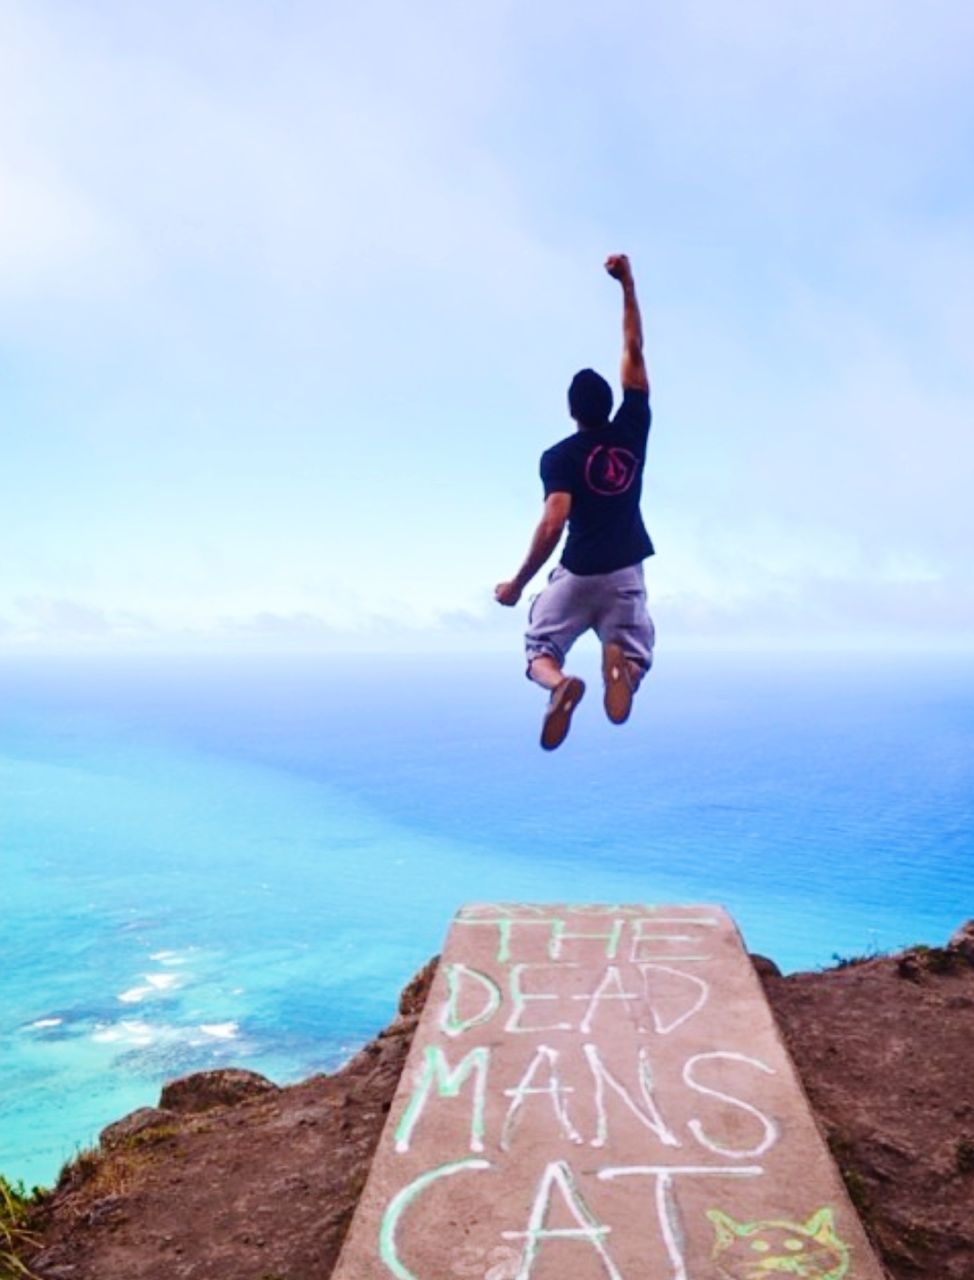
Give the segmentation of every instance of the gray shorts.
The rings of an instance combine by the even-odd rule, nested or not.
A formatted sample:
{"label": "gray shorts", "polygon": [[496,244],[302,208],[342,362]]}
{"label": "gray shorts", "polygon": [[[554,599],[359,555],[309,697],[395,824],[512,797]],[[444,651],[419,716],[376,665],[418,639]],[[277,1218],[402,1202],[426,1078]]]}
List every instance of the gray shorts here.
{"label": "gray shorts", "polygon": [[525,643],[527,663],[542,655],[553,656],[562,666],[572,645],[586,630],[593,629],[603,643],[614,642],[620,645],[625,655],[647,672],[652,664],[655,634],[653,622],[647,610],[643,565],[639,563],[606,574],[575,575],[560,564],[551,572],[547,586],[534,598],[529,611]]}

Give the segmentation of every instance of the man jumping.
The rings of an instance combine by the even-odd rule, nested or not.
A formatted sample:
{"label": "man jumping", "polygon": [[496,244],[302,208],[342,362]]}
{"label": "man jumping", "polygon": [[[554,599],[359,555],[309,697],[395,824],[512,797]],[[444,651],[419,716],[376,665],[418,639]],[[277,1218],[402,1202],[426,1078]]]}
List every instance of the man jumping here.
{"label": "man jumping", "polygon": [[594,629],[602,644],[605,712],[612,723],[621,724],[629,717],[633,695],[653,661],[654,626],[647,610],[642,560],[654,553],[639,508],[650,417],[648,380],[643,355],[642,326],[629,259],[624,254],[608,257],[604,267],[623,287],[622,405],[612,418],[613,393],[606,380],[590,368],[575,374],[568,391],[569,412],[577,431],[545,451],[539,464],[545,499],[542,517],[534,533],[526,559],[514,578],[496,586],[495,597],[501,605],[516,606],[525,587],[554,552],[567,522],[568,534],[561,560],[550,575],[548,584],[531,604],[525,641],[529,677],[551,693],[541,732],[541,747],[552,751],[566,739],[573,712],[585,693],[584,681],[562,670],[572,643],[589,628]]}

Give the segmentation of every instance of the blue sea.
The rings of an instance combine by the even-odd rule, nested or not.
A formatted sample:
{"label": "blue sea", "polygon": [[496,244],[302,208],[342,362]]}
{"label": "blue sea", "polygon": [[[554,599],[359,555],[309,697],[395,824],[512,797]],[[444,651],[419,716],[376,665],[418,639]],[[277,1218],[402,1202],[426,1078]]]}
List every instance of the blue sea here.
{"label": "blue sea", "polygon": [[958,657],[663,654],[640,695],[631,722],[616,729],[601,716],[596,653],[589,647],[575,665],[593,684],[564,747],[549,755],[536,746],[543,695],[523,679],[517,657],[328,657],[4,658],[0,669],[0,1172],[43,1184],[106,1123],[155,1100],[164,1078],[222,1064],[246,1066],[283,1083],[335,1067],[390,1018],[401,986],[439,946],[456,907],[468,901],[718,902],[733,912],[749,946],[790,970],[918,942],[939,943],[974,910],[974,659]]}

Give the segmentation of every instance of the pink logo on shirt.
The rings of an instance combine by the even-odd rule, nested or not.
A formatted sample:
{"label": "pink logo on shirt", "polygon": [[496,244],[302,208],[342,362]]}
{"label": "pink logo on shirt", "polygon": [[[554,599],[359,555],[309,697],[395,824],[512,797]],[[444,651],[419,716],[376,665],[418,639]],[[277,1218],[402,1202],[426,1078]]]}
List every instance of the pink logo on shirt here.
{"label": "pink logo on shirt", "polygon": [[597,494],[608,496],[619,496],[628,490],[636,476],[638,469],[638,461],[634,454],[622,447],[597,445],[588,455],[585,465],[585,479],[589,488]]}

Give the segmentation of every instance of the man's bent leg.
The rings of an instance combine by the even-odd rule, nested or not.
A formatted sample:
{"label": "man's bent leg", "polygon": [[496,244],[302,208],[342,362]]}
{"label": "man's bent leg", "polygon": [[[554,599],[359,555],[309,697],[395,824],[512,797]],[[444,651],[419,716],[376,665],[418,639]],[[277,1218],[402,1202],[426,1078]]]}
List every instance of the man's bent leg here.
{"label": "man's bent leg", "polygon": [[543,719],[540,740],[540,744],[544,750],[553,750],[561,745],[568,733],[571,724],[572,714],[585,694],[585,684],[579,677],[569,675],[562,677],[557,685],[552,688],[548,704]]}
{"label": "man's bent leg", "polygon": [[622,724],[628,717],[633,696],[652,664],[656,630],[647,609],[642,565],[635,565],[605,576],[604,583],[605,590],[596,629],[603,646],[604,705],[607,716],[613,723]]}
{"label": "man's bent leg", "polygon": [[553,657],[547,654],[542,654],[530,659],[528,666],[528,674],[530,679],[550,691],[555,689],[564,681],[563,665]]}
{"label": "man's bent leg", "polygon": [[541,746],[549,751],[560,745],[570,729],[571,717],[585,691],[584,683],[577,677],[564,674],[564,658],[579,635],[592,624],[584,597],[586,584],[559,565],[553,572],[547,585],[533,602],[529,615],[525,643],[528,677],[551,693],[544,717],[541,736]]}

